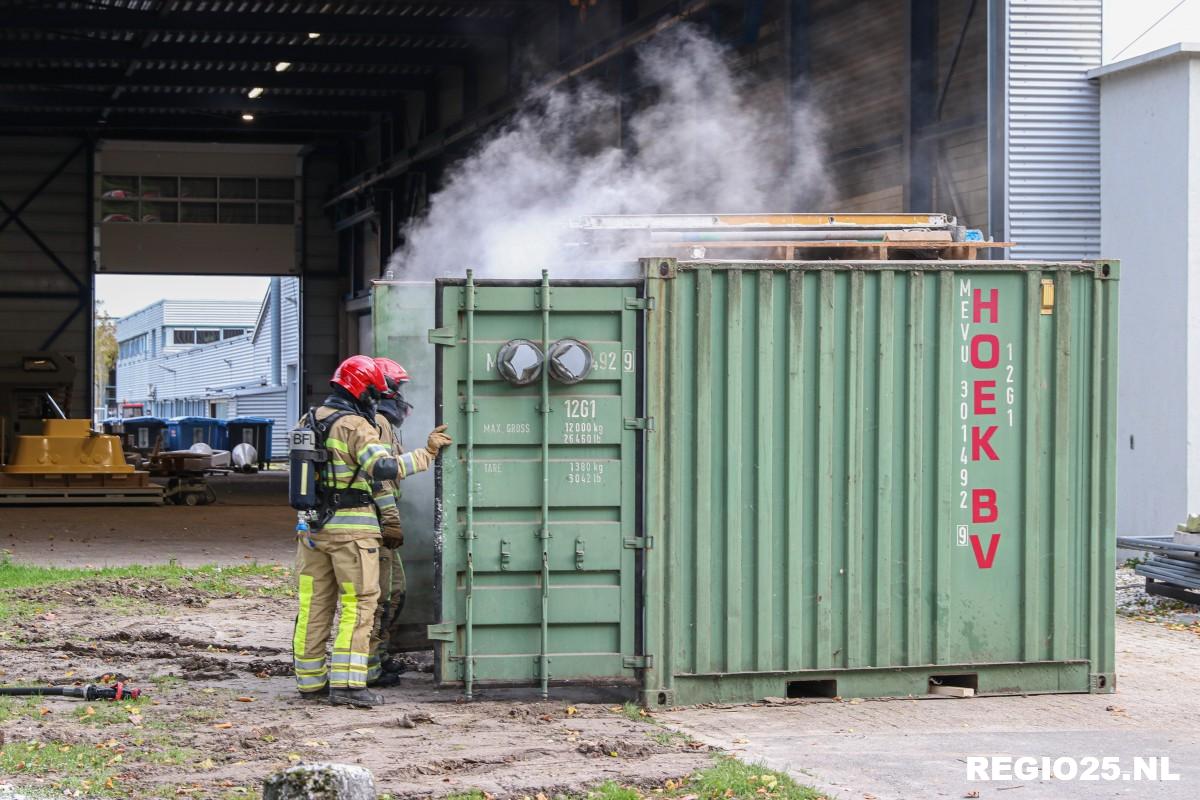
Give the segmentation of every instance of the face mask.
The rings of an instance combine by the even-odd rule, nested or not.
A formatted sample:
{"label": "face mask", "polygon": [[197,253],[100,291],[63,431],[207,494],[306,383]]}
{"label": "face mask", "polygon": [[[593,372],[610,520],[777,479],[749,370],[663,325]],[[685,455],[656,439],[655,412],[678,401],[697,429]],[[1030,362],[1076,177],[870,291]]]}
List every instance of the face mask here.
{"label": "face mask", "polygon": [[412,406],[404,401],[402,397],[398,396],[394,398],[388,398],[381,401],[379,405],[379,410],[394,426],[398,427],[402,425],[404,420],[411,412]]}

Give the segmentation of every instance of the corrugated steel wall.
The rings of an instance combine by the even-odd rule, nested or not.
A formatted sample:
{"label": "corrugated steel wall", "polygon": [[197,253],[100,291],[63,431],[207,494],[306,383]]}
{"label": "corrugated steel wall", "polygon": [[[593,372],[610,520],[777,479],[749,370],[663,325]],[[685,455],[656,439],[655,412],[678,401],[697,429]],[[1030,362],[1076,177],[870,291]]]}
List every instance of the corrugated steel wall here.
{"label": "corrugated steel wall", "polygon": [[1098,82],[1087,80],[1086,71],[1101,64],[1102,0],[1016,0],[1008,5],[1007,152],[1007,237],[1018,244],[1011,251],[1012,258],[1093,258],[1100,255],[1100,102]]}
{"label": "corrugated steel wall", "polygon": [[297,414],[289,413],[287,393],[285,389],[236,395],[232,403],[231,416],[252,416],[263,417],[275,420],[275,424],[272,429],[272,456],[277,460],[287,455],[287,432]]}
{"label": "corrugated steel wall", "polygon": [[[647,689],[671,691],[683,677],[932,665],[1087,661],[1091,666],[1049,690],[1087,691],[1089,670],[1112,688],[1116,284],[1100,266],[951,262],[736,264],[682,263],[663,280],[652,262],[650,287],[657,306],[647,317],[648,410],[657,430],[647,435],[647,533],[656,543],[647,556],[647,651],[656,661]],[[1043,281],[1052,281],[1057,294],[1049,314],[1041,313]],[[679,693],[674,699],[687,703],[717,696]],[[996,311],[973,309],[982,299],[995,298]],[[1004,676],[1000,686],[1023,687],[1020,676]],[[783,694],[783,678],[766,692]]]}
{"label": "corrugated steel wall", "polygon": [[[70,398],[70,413],[77,417],[90,417],[91,373],[89,358],[92,348],[91,314],[92,290],[89,216],[92,181],[92,146],[78,139],[5,137],[0,138],[0,198],[9,208],[0,210],[0,363],[19,369],[21,356],[47,349],[64,353],[75,362],[74,386]],[[19,211],[19,222],[10,218],[9,210]]]}

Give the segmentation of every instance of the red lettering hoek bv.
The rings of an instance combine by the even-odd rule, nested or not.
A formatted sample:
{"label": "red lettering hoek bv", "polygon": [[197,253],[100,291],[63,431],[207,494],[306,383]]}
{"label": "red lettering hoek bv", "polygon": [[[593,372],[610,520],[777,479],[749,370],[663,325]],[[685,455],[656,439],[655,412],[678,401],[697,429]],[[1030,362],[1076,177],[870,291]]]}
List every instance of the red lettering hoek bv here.
{"label": "red lettering hoek bv", "polygon": [[986,524],[997,522],[999,516],[999,511],[997,505],[997,493],[993,488],[972,489],[972,522]]}
{"label": "red lettering hoek bv", "polygon": [[975,558],[980,569],[988,569],[992,568],[998,547],[998,543],[1000,539],[1000,534],[992,534],[989,541],[988,549],[986,555],[982,552],[982,546],[978,535],[972,534],[970,539]]}
{"label": "red lettering hoek bv", "polygon": [[992,380],[974,382],[974,413],[977,415],[994,415],[997,411],[995,405],[984,405],[986,403],[995,401],[995,392],[984,391],[988,388],[995,390],[996,382]]}
{"label": "red lettering hoek bv", "polygon": [[981,460],[981,451],[987,454],[988,460],[995,461],[999,461],[998,456],[990,443],[990,438],[998,431],[998,426],[989,426],[981,435],[979,427],[976,426],[971,428],[972,461],[977,461]]}
{"label": "red lettering hoek bv", "polygon": [[990,311],[990,323],[998,323],[998,289],[992,287],[989,291],[989,301],[982,301],[982,293],[980,289],[976,288],[973,294],[973,301],[974,311],[973,320],[976,324],[981,322],[982,312],[986,309]]}
{"label": "red lettering hoek bv", "polygon": [[[1000,345],[998,337],[992,334],[979,334],[972,338],[970,350],[971,365],[977,369],[992,369],[998,366],[1000,359]],[[990,348],[988,357],[985,361],[980,354],[983,344],[987,344]]]}

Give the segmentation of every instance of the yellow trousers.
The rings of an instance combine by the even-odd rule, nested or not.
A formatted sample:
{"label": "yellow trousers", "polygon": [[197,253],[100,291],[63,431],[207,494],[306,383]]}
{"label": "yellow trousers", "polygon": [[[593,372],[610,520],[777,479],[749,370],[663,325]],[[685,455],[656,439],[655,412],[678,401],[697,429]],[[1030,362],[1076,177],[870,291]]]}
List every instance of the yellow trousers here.
{"label": "yellow trousers", "polygon": [[368,665],[368,680],[374,680],[382,674],[382,665],[390,656],[390,645],[394,626],[404,605],[406,592],[406,581],[400,549],[391,550],[385,549],[381,551],[379,574],[379,582],[381,593],[376,612],[375,628],[371,641]]}
{"label": "yellow trousers", "polygon": [[[293,642],[294,670],[298,689],[305,693],[323,691],[327,685],[336,688],[362,688],[366,685],[370,643],[379,595],[379,564],[382,542],[377,537],[347,541],[328,541],[314,536],[311,547],[303,540],[298,541],[296,567],[299,608],[296,619]],[[341,609],[330,658],[327,662],[326,652],[339,604]]]}

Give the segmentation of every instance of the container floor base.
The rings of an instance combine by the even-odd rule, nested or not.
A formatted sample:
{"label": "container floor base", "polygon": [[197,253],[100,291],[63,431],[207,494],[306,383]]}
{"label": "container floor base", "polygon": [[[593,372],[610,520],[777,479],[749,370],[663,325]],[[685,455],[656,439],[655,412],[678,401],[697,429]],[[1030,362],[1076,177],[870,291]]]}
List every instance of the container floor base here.
{"label": "container floor base", "polygon": [[767,698],[801,699],[808,698],[898,698],[930,695],[934,686],[971,689],[975,695],[1000,695],[1058,693],[1109,693],[1115,691],[1116,675],[1091,673],[1090,661],[1080,660],[986,664],[971,664],[906,667],[800,671],[783,673],[677,674],[672,686],[655,689],[643,689],[640,696],[642,704],[650,708],[713,703],[751,703]]}

